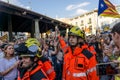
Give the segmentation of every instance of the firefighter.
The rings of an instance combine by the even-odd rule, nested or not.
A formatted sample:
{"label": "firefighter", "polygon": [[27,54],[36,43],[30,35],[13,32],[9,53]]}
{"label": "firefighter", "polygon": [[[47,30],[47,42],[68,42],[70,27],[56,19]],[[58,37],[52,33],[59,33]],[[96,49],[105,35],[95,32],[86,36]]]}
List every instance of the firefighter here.
{"label": "firefighter", "polygon": [[95,65],[91,65],[93,64],[97,64],[93,62],[90,62],[94,60],[94,57],[93,53],[92,53],[87,49],[82,48],[82,46],[80,46],[80,43],[79,45],[80,41],[81,35],[84,35],[81,32],[81,31],[78,27],[74,27],[72,28],[71,29],[68,35],[69,35],[68,40],[69,45],[66,44],[63,38],[59,37],[61,36],[58,37],[59,39],[62,50],[64,53],[64,57],[63,72],[63,80],[99,80],[99,77],[96,75],[98,74],[90,75],[94,73],[94,71],[96,71]]}
{"label": "firefighter", "polygon": [[[42,66],[43,65],[41,61],[39,61],[39,59],[37,55],[38,53],[38,47],[35,45],[30,47],[33,47],[31,48],[29,48],[27,46],[26,47],[24,43],[21,43],[17,49],[16,47],[16,53],[17,51],[20,58],[20,63],[18,67],[19,72],[18,73],[18,79],[16,80],[49,80],[49,79],[45,72],[43,71]],[[32,49],[32,48],[34,48],[34,50]]]}
{"label": "firefighter", "polygon": [[[46,73],[46,77],[47,76],[49,80],[54,80],[55,78],[55,72],[50,61],[46,58],[42,56],[41,52],[40,43],[37,39],[33,38],[28,38],[30,39],[26,40],[25,45],[28,49],[28,52],[30,50],[34,52],[35,51],[37,51],[37,54],[36,55],[38,59],[37,61],[41,62],[41,66],[42,64],[41,68],[44,72],[45,75]],[[21,51],[19,51],[23,49],[18,49],[16,51],[20,53]],[[26,48],[22,48],[24,49]],[[23,53],[24,52],[22,52],[22,53]],[[37,78],[37,80],[38,80],[38,79]]]}

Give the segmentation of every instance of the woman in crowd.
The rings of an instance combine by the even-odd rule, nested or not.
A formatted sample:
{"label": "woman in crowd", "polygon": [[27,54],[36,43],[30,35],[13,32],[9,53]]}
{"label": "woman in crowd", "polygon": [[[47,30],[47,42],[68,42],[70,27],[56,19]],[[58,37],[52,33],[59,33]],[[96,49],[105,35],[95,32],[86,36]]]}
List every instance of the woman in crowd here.
{"label": "woman in crowd", "polygon": [[17,66],[19,62],[18,60],[17,62],[17,59],[14,54],[14,50],[13,45],[9,44],[7,44],[4,48],[4,54],[5,56],[4,57],[0,59],[0,65],[3,65],[1,66],[0,67],[0,75],[2,79],[3,80],[15,80],[17,77]]}

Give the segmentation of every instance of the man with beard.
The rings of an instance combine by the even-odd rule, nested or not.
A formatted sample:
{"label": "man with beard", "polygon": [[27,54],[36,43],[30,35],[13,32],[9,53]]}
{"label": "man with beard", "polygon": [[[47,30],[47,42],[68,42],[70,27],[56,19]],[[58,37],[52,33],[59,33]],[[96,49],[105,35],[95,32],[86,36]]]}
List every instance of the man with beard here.
{"label": "man with beard", "polygon": [[52,67],[51,63],[48,59],[41,55],[41,49],[40,47],[41,45],[37,39],[33,38],[29,38],[29,39],[24,42],[26,43],[21,43],[18,48],[15,49],[17,53],[20,58],[19,58],[21,63],[20,64],[18,67],[19,72],[18,76],[18,80],[54,80],[55,76],[55,73],[53,68]]}

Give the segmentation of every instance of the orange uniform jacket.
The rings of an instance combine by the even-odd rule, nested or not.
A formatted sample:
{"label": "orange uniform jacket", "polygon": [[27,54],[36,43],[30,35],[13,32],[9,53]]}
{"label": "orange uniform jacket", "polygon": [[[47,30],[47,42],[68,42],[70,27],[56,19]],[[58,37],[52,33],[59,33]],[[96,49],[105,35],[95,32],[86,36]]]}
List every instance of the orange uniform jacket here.
{"label": "orange uniform jacket", "polygon": [[42,68],[45,72],[50,80],[55,80],[56,74],[53,67],[52,66],[51,62],[48,60],[50,59],[48,59],[43,56],[40,58],[40,62],[41,60],[43,64]]}
{"label": "orange uniform jacket", "polygon": [[[95,79],[95,80],[99,80],[99,77],[97,76],[93,76],[91,75],[96,75],[97,74],[96,67],[97,62],[96,57],[96,52],[93,46],[89,46],[88,44],[84,44],[82,47],[83,50],[86,49],[92,53],[93,55],[93,57],[88,60],[90,60],[89,69],[90,69],[89,72],[90,72],[89,77],[90,78],[92,78],[92,80]],[[91,76],[92,76],[93,77],[91,77]]]}
{"label": "orange uniform jacket", "polygon": [[66,46],[66,44],[64,40],[59,37],[60,42],[62,49],[64,53],[64,57],[63,72],[63,79],[66,80],[99,80],[99,78],[96,73],[96,62],[94,62],[94,60],[95,56],[89,51],[86,49],[78,47],[75,48],[73,52],[69,46]]}
{"label": "orange uniform jacket", "polygon": [[18,74],[18,79],[16,80],[49,80],[49,79],[46,74],[42,69],[42,65],[43,65],[41,61],[39,61],[38,64],[38,66],[34,67],[36,68],[31,71],[26,71],[22,77],[21,79],[20,75],[20,71]]}

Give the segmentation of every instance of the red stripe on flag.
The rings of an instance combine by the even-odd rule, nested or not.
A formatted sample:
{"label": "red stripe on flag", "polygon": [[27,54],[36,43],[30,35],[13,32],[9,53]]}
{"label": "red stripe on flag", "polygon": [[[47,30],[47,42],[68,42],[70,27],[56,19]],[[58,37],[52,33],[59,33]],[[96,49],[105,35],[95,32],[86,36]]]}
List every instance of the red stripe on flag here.
{"label": "red stripe on flag", "polygon": [[116,9],[114,5],[112,4],[110,4],[112,3],[108,1],[108,0],[107,1],[105,0],[106,5],[111,8]]}
{"label": "red stripe on flag", "polygon": [[117,13],[109,12],[103,12],[102,14],[114,15],[119,15]]}

